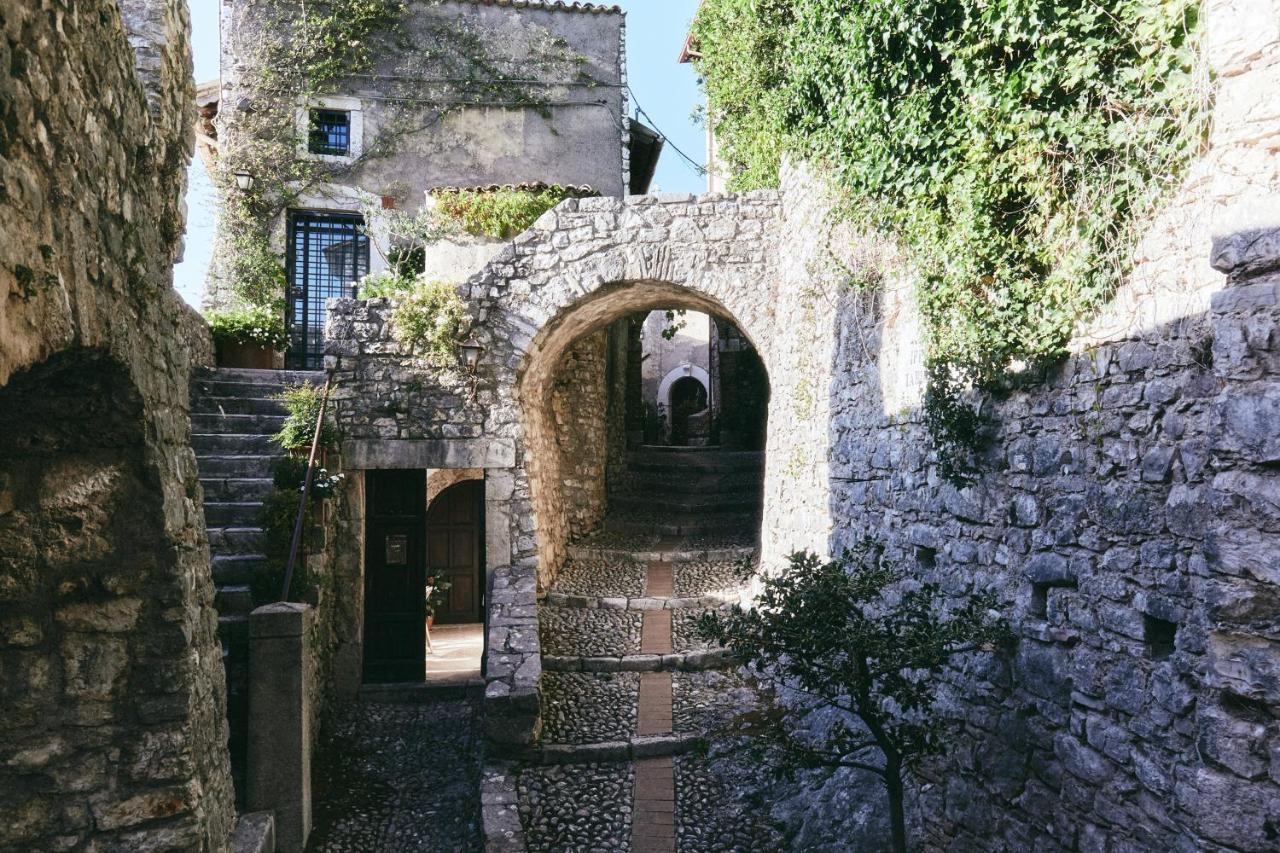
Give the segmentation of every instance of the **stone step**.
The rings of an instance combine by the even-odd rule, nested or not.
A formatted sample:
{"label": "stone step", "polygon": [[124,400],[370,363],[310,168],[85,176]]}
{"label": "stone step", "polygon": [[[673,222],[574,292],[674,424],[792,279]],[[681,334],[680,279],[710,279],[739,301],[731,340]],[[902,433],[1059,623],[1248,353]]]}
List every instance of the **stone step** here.
{"label": "stone step", "polygon": [[763,453],[754,451],[724,451],[716,449],[686,449],[681,452],[672,452],[666,449],[648,448],[627,453],[627,468],[633,471],[706,472],[731,471],[763,471],[765,462]]}
{"label": "stone step", "polygon": [[759,493],[736,492],[722,495],[706,495],[698,497],[682,497],[665,493],[643,495],[621,494],[609,496],[610,514],[659,513],[674,515],[687,514],[693,515],[730,513],[751,514],[759,511],[761,500]]}
{"label": "stone step", "polygon": [[244,556],[262,554],[264,540],[264,531],[257,527],[208,527],[208,534],[211,551],[219,556],[239,555]]}
{"label": "stone step", "polygon": [[215,374],[196,378],[191,385],[192,401],[209,397],[231,397],[235,396],[252,397],[269,397],[278,395],[292,383],[273,379],[255,380],[245,380],[237,378],[221,378]]}
{"label": "stone step", "polygon": [[700,560],[717,561],[732,561],[753,557],[759,548],[750,537],[734,544],[701,545],[697,543],[686,543],[672,544],[663,542],[661,537],[653,536],[632,545],[613,544],[611,538],[593,537],[568,546],[567,554],[570,559],[610,561],[627,560],[676,562]]}
{"label": "stone step", "polygon": [[204,397],[192,402],[192,413],[209,414],[244,414],[287,415],[288,411],[282,401],[268,397]]}
{"label": "stone step", "polygon": [[645,596],[600,596],[561,592],[553,589],[545,593],[541,605],[547,607],[626,610],[640,611],[654,610],[713,609],[736,603],[741,603],[745,597],[745,591],[729,593],[718,593],[684,597],[669,596],[665,597]]}
{"label": "stone step", "polygon": [[226,433],[194,433],[192,437],[192,445],[197,454],[218,455],[251,454],[282,454],[280,446],[271,439],[272,433],[250,433],[246,434]]}
{"label": "stone step", "polygon": [[222,367],[201,372],[195,381],[217,381],[292,384],[307,382],[324,384],[325,376],[323,371],[229,368]]}
{"label": "stone step", "polygon": [[203,479],[247,479],[271,478],[275,464],[280,457],[272,455],[221,455],[200,455],[197,460],[199,472]]}
{"label": "stone step", "polygon": [[744,540],[750,538],[751,531],[758,530],[760,521],[757,515],[735,512],[721,514],[684,517],[678,516],[661,516],[648,519],[627,513],[611,514],[606,517],[602,526],[605,531],[627,534],[640,534],[649,533],[668,536],[684,536],[714,534],[724,535],[740,533]]}
{"label": "stone step", "polygon": [[261,501],[275,488],[272,478],[210,478],[200,480],[203,489],[207,507],[208,502],[253,500]]}
{"label": "stone step", "polygon": [[233,555],[217,554],[212,557],[212,573],[215,584],[222,585],[245,585],[250,582],[255,571],[266,564],[266,555],[250,553]]}
{"label": "stone step", "polygon": [[219,585],[216,592],[215,605],[220,616],[242,615],[247,617],[253,609],[251,589],[249,585],[229,585]]}
{"label": "stone step", "polygon": [[247,614],[238,613],[234,614],[220,614],[218,618],[218,634],[223,644],[225,658],[231,661],[239,662],[247,659],[249,634],[249,623]]}
{"label": "stone step", "polygon": [[285,415],[193,413],[191,419],[193,433],[244,434],[270,435],[280,431],[285,420]]}
{"label": "stone step", "polygon": [[205,510],[206,524],[219,527],[248,526],[258,522],[264,505],[261,501],[229,502],[206,501],[204,505]]}
{"label": "stone step", "polygon": [[645,758],[679,755],[705,748],[706,740],[703,735],[682,733],[636,736],[624,740],[577,744],[544,743],[539,746],[527,748],[516,753],[522,760],[542,764],[590,764],[622,762]]}
{"label": "stone step", "polygon": [[651,672],[698,671],[723,668],[735,664],[728,649],[708,649],[680,653],[660,654],[637,654],[621,656],[562,656],[542,654],[541,663],[544,670],[562,672]]}
{"label": "stone step", "polygon": [[749,491],[757,494],[763,491],[763,473],[756,470],[712,472],[653,470],[649,471],[628,471],[617,485],[616,491],[644,493],[713,494],[728,491]]}

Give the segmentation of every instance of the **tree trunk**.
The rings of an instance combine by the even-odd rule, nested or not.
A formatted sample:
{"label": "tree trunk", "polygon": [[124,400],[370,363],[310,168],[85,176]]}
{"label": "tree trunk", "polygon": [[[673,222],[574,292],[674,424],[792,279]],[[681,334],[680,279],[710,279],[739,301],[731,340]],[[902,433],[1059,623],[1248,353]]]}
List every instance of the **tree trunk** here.
{"label": "tree trunk", "polygon": [[903,786],[901,774],[901,764],[897,761],[887,761],[884,777],[888,795],[890,814],[892,845],[893,853],[906,853],[907,847],[903,798]]}

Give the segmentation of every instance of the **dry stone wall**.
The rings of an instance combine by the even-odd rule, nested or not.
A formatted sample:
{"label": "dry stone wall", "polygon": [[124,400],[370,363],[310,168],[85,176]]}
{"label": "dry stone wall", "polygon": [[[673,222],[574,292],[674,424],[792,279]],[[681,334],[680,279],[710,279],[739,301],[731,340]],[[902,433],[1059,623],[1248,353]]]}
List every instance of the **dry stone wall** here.
{"label": "dry stone wall", "polygon": [[0,845],[6,849],[110,850],[224,850],[234,815],[226,751],[225,694],[200,490],[190,439],[188,385],[192,366],[212,360],[207,333],[172,290],[171,272],[183,227],[182,193],[191,143],[187,107],[192,98],[186,4],[180,0],[91,0],[75,4],[6,4],[0,15],[0,317],[0,654]]}

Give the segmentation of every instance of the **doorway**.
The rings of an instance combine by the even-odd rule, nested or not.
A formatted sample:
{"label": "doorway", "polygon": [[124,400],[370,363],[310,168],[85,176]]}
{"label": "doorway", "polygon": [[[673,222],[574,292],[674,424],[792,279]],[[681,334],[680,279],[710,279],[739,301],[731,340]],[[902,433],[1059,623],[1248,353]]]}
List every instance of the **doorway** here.
{"label": "doorway", "polygon": [[291,211],[288,221],[286,268],[289,285],[286,303],[290,342],[286,355],[287,366],[294,369],[319,369],[323,364],[326,305],[329,298],[353,296],[353,285],[369,272],[370,260],[369,238],[363,233],[363,219],[360,215],[314,211]]}
{"label": "doorway", "polygon": [[426,503],[426,472],[421,470],[377,470],[367,472],[366,511],[365,607],[363,679],[366,683],[386,683],[423,681],[425,677],[425,585],[427,576],[425,507]]}
{"label": "doorway", "polygon": [[446,488],[431,502],[426,521],[428,575],[449,584],[435,610],[434,623],[442,625],[483,622],[484,522],[484,480],[465,480]]}

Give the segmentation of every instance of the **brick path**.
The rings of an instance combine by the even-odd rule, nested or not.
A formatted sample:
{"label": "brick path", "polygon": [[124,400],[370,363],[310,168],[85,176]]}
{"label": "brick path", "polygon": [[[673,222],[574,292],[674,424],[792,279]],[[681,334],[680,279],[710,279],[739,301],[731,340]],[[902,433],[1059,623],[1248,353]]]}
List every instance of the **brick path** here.
{"label": "brick path", "polygon": [[[635,763],[635,783],[632,840],[632,853],[674,853],[676,846],[674,765],[670,757],[641,759]],[[672,731],[672,675],[667,672],[642,673],[640,680],[637,735],[664,734]],[[671,610],[650,610],[644,612],[641,651],[647,654],[667,654],[672,652]],[[671,563],[649,562],[646,582],[646,595],[653,597],[671,596],[673,592],[673,568]]]}

